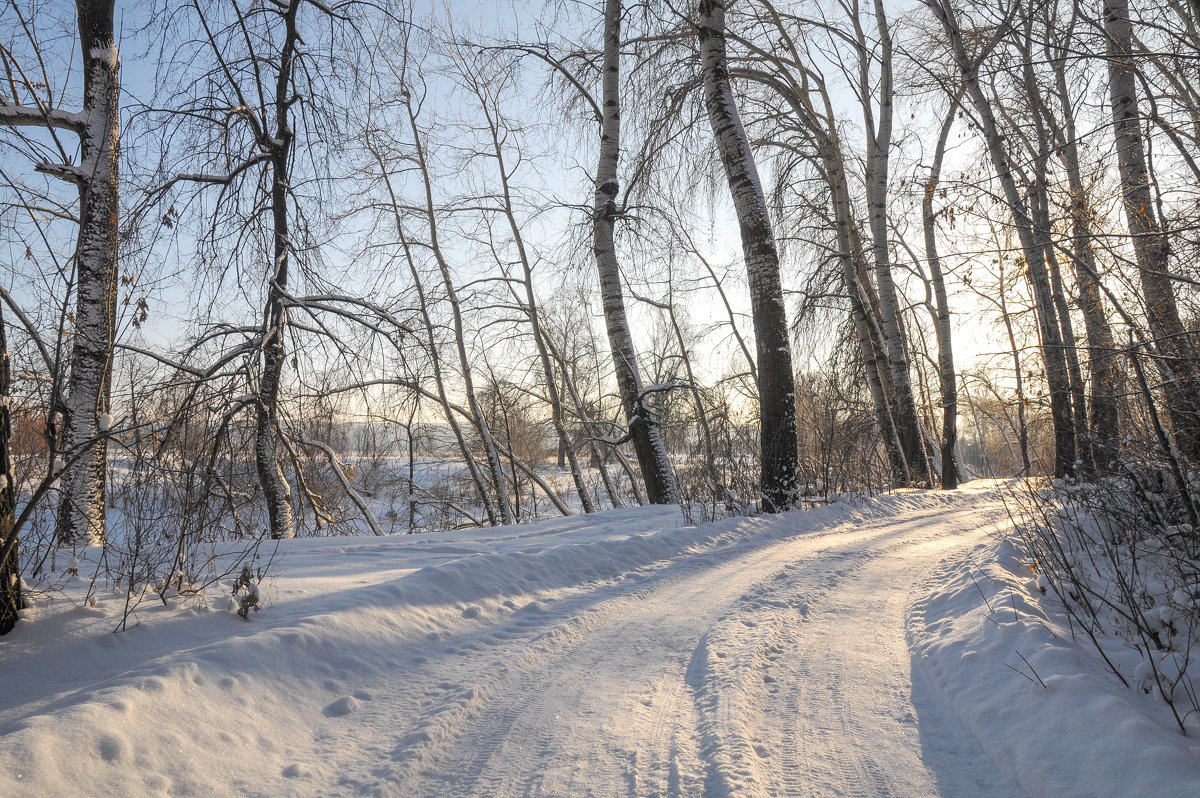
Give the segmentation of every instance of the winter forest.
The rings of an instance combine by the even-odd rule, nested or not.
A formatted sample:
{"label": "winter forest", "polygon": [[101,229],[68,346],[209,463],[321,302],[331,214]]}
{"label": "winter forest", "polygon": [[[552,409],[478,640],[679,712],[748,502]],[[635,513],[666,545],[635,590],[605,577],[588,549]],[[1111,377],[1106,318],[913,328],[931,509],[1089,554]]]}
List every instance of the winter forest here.
{"label": "winter forest", "polygon": [[[96,620],[108,632],[133,628],[151,608],[214,604],[218,594],[252,623],[271,614],[266,590],[299,538],[356,539],[426,533],[490,542],[508,525],[550,530],[623,529],[613,518],[722,530],[749,518],[786,525],[791,513],[837,514],[845,501],[901,502],[896,516],[979,502],[1004,523],[1029,603],[1047,602],[1113,686],[1152,699],[1178,737],[1199,732],[1200,565],[1200,2],[1113,0],[583,0],[2,0],[0,45],[0,636],[39,623],[36,606],[116,607]],[[1008,648],[1006,664],[1035,688],[1047,675]],[[987,501],[953,490],[979,479],[994,480]]]}

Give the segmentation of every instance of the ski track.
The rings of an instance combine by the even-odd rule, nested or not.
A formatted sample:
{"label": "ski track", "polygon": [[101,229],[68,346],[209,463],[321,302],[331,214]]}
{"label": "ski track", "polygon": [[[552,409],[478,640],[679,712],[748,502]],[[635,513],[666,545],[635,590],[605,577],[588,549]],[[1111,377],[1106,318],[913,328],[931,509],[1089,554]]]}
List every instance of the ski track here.
{"label": "ski track", "polygon": [[351,752],[315,738],[312,761],[329,763],[311,786],[313,794],[400,796],[813,796],[1022,796],[1010,777],[998,773],[913,667],[905,637],[905,616],[923,579],[947,559],[980,541],[989,522],[1001,520],[996,502],[971,499],[952,508],[936,506],[905,512],[901,518],[844,518],[825,529],[767,538],[718,539],[704,550],[613,579],[590,582],[556,601],[521,598],[497,622],[399,653],[390,685],[375,684],[353,717],[359,742]]}

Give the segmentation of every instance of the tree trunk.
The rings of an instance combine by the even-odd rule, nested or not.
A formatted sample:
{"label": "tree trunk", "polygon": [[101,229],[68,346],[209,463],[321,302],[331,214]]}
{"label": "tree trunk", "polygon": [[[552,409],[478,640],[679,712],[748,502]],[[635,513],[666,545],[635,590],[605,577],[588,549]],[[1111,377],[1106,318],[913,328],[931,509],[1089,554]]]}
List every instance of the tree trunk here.
{"label": "tree trunk", "polygon": [[[395,227],[418,299],[418,309],[425,331],[425,339],[436,387],[436,397],[454,437],[460,453],[476,488],[490,524],[495,527],[498,522],[495,509],[482,474],[469,447],[452,407],[446,390],[440,354],[434,332],[435,328],[423,284],[404,228],[400,210],[401,206],[393,185],[382,153],[368,140],[367,147],[379,166],[381,178],[388,193]],[[410,434],[410,457],[412,443]],[[410,492],[412,484],[410,472]]]}
{"label": "tree trunk", "polygon": [[747,272],[756,341],[760,414],[761,475],[760,482],[764,512],[776,512],[791,508],[797,500],[797,445],[794,379],[776,244],[760,179],[733,95],[728,70],[725,39],[725,0],[700,0],[698,7],[698,33],[705,106],[723,164],[738,219]]}
{"label": "tree trunk", "polygon": [[939,134],[929,175],[925,184],[922,205],[922,215],[925,249],[936,305],[935,331],[938,349],[939,386],[943,413],[942,435],[940,442],[941,468],[941,488],[948,490],[955,489],[958,484],[958,467],[955,456],[957,437],[957,391],[948,300],[937,244],[936,216],[933,203],[939,182],[943,159],[957,104],[952,102]]}
{"label": "tree trunk", "polygon": [[1035,237],[1042,246],[1066,364],[1072,404],[1073,433],[1076,447],[1076,462],[1079,466],[1079,476],[1090,479],[1094,472],[1087,422],[1086,394],[1070,310],[1055,251],[1053,224],[1050,213],[1049,178],[1049,163],[1051,155],[1050,133],[1047,127],[1052,121],[1036,76],[1031,43],[1034,39],[1033,14],[1028,14],[1024,22],[1024,34],[1019,45],[1024,56],[1022,68],[1024,87],[1029,104],[1035,136],[1034,179],[1028,190],[1030,205],[1036,220]]}
{"label": "tree trunk", "polygon": [[892,475],[892,485],[908,485],[911,477],[897,427],[895,395],[878,322],[878,300],[874,294],[863,263],[862,243],[853,219],[853,208],[841,153],[835,136],[836,130],[820,133],[820,149],[826,178],[830,189],[843,282],[850,298],[853,323],[877,421]]}
{"label": "tree trunk", "polygon": [[285,30],[275,88],[275,127],[272,140],[264,145],[270,146],[271,207],[273,231],[274,259],[265,312],[262,363],[257,402],[257,422],[255,448],[257,473],[267,507],[270,536],[274,539],[289,538],[294,535],[290,485],[283,472],[279,455],[279,395],[283,368],[286,358],[286,331],[287,315],[285,299],[289,284],[291,242],[288,215],[290,180],[289,170],[293,139],[289,116],[291,104],[291,80],[298,39],[297,22],[300,0],[291,0],[283,14]]}
{"label": "tree trunk", "polygon": [[[892,275],[886,209],[892,134],[892,49],[890,32],[881,0],[875,0],[875,12],[881,45],[878,120],[874,119],[870,109],[866,69],[861,70],[864,83],[860,86],[867,132],[866,174],[868,223],[871,235],[873,265],[878,288],[881,327],[889,371],[894,389],[896,429],[907,466],[909,483],[927,482],[930,476],[910,377],[909,358],[900,320],[898,297]],[[865,41],[860,41],[860,58],[868,58]]]}
{"label": "tree trunk", "polygon": [[467,351],[461,306],[449,267],[440,244],[431,177],[422,139],[411,104],[405,104],[424,193],[424,212],[429,230],[429,246],[437,264],[451,309],[456,349],[464,390],[473,422],[482,444],[495,491],[502,525],[514,523],[514,514],[508,498],[506,480],[495,441],[478,400],[474,385],[470,360]]}
{"label": "tree trunk", "polygon": [[[547,398],[551,409],[551,418],[558,440],[557,451],[560,469],[568,463],[584,513],[595,512],[595,507],[583,477],[575,449],[565,425],[562,402],[539,317],[538,305],[533,285],[533,269],[513,207],[508,168],[505,159],[498,122],[489,109],[485,107],[492,140],[493,152],[501,182],[503,208],[522,269],[522,280],[525,296],[523,304],[530,323],[531,331],[542,369]],[[484,93],[478,92],[481,104],[485,104]]]}
{"label": "tree trunk", "polygon": [[653,504],[668,504],[677,502],[677,491],[668,455],[652,410],[643,391],[634,346],[625,311],[620,271],[615,248],[614,223],[619,213],[616,202],[619,190],[617,171],[620,152],[620,111],[619,88],[620,27],[622,8],[621,0],[606,0],[605,9],[602,75],[602,114],[600,150],[594,198],[593,245],[599,276],[605,319],[620,396],[649,500]]}
{"label": "tree trunk", "polygon": [[1063,139],[1059,149],[1066,173],[1071,197],[1070,208],[1072,227],[1071,252],[1089,351],[1090,392],[1089,401],[1089,436],[1091,440],[1093,461],[1100,472],[1108,472],[1119,451],[1120,437],[1119,401],[1124,381],[1111,326],[1103,306],[1091,230],[1088,196],[1084,186],[1074,125],[1074,112],[1064,70],[1056,70],[1057,90],[1061,108]]}
{"label": "tree trunk", "polygon": [[1000,267],[998,300],[1012,361],[1017,403],[1017,416],[1018,420],[1017,431],[1022,468],[1021,476],[1031,475],[1032,469],[1029,452],[1029,443],[1026,407],[1027,402],[1022,371],[1021,349],[1018,347],[1011,315],[1008,310],[1003,267],[1004,252],[998,252],[998,261]]}
{"label": "tree trunk", "polygon": [[605,463],[600,446],[589,428],[591,421],[571,371],[570,366],[559,349],[548,335],[543,335],[543,341],[549,353],[558,364],[564,390],[571,400],[577,417],[583,426],[589,453],[598,471],[612,506],[618,508],[625,506]]}
{"label": "tree trunk", "polygon": [[19,543],[15,526],[15,493],[16,489],[9,448],[11,432],[10,415],[10,368],[2,306],[0,306],[0,636],[12,630],[18,618],[18,612],[23,606],[21,591],[19,559]]}
{"label": "tree trunk", "polygon": [[78,0],[77,7],[84,82],[83,115],[87,122],[80,132],[80,217],[75,261],[76,279],[75,329],[70,361],[69,389],[64,404],[64,433],[61,458],[66,461],[87,450],[61,480],[63,495],[56,523],[56,537],[61,544],[71,546],[104,541],[107,440],[101,436],[99,416],[109,411],[112,345],[115,332],[116,286],[118,262],[119,182],[119,58],[114,35],[113,0]]}
{"label": "tree trunk", "polygon": [[1014,165],[1009,157],[991,106],[978,77],[978,65],[966,51],[962,32],[948,0],[925,0],[941,21],[964,82],[964,87],[976,110],[989,155],[1008,207],[1013,216],[1035,300],[1041,338],[1041,346],[1049,389],[1055,440],[1055,476],[1074,475],[1076,455],[1070,384],[1060,328],[1042,246],[1037,239],[1028,206],[1017,184]]}
{"label": "tree trunk", "polygon": [[1117,159],[1125,211],[1136,259],[1150,331],[1155,341],[1167,407],[1179,450],[1193,462],[1200,462],[1200,372],[1195,343],[1181,322],[1169,270],[1169,241],[1161,221],[1156,215],[1144,143],[1140,127],[1141,119],[1132,50],[1132,30],[1127,0],[1105,0],[1103,14],[1106,34],[1110,89]]}

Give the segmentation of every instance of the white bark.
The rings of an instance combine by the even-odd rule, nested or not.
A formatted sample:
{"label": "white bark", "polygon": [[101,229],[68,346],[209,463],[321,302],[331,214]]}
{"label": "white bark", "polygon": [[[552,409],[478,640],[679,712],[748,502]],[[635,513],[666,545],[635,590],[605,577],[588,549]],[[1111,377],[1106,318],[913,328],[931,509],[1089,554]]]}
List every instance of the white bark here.
{"label": "white bark", "polygon": [[871,108],[870,60],[871,54],[861,27],[856,23],[860,64],[860,91],[867,139],[865,173],[868,221],[871,236],[873,265],[878,287],[879,313],[888,367],[894,389],[897,432],[908,470],[908,478],[914,482],[927,482],[931,478],[912,387],[907,343],[901,326],[897,291],[893,280],[888,233],[887,202],[893,119],[892,39],[882,0],[873,0],[880,46],[877,115]]}
{"label": "white bark", "polygon": [[1156,215],[1144,142],[1140,126],[1142,120],[1132,50],[1132,27],[1127,0],[1105,0],[1103,12],[1107,44],[1110,91],[1117,159],[1126,216],[1135,254],[1150,331],[1155,340],[1158,366],[1163,375],[1167,407],[1180,450],[1194,462],[1200,462],[1200,364],[1195,345],[1182,324],[1171,279],[1169,259],[1169,242],[1161,220]]}
{"label": "white bark", "polygon": [[67,395],[63,405],[64,426],[61,450],[65,459],[79,458],[74,467],[65,474],[60,483],[63,493],[56,525],[56,536],[63,545],[85,545],[105,539],[105,490],[107,441],[99,434],[98,417],[109,410],[110,371],[115,322],[119,203],[119,61],[114,40],[112,3],[104,0],[79,0],[77,6],[84,77],[83,125],[79,128],[81,161],[77,172],[87,177],[80,185],[81,207],[76,255],[75,322]]}
{"label": "white bark", "polygon": [[653,504],[676,503],[678,496],[671,464],[650,404],[643,391],[636,353],[624,306],[620,269],[615,246],[614,224],[618,216],[617,199],[619,192],[618,167],[620,152],[620,28],[622,7],[621,0],[606,0],[602,68],[601,136],[593,206],[593,248],[598,270],[605,320],[620,396],[649,500]]}
{"label": "white bark", "polygon": [[795,392],[785,308],[779,271],[778,251],[759,175],[731,88],[725,41],[725,0],[699,0],[697,23],[705,106],[738,219],[747,274],[756,339],[760,417],[761,474],[760,485],[764,511],[773,512],[793,507],[798,497]]}

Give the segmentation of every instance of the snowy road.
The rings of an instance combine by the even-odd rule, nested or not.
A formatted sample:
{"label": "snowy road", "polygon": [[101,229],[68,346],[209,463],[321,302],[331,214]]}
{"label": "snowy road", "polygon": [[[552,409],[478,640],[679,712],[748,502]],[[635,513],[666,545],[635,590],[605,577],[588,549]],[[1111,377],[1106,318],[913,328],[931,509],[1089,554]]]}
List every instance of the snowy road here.
{"label": "snowy road", "polygon": [[287,541],[261,613],[245,623],[215,607],[143,605],[131,631],[114,637],[96,622],[120,608],[119,600],[65,612],[50,605],[6,642],[0,666],[22,676],[0,700],[0,795],[517,796],[920,796],[1023,796],[945,707],[932,680],[914,663],[912,640],[928,638],[913,607],[930,596],[929,580],[964,558],[1005,518],[996,493],[967,490],[953,494],[911,493],[809,511],[690,527],[674,508],[638,508],[497,530],[390,538]]}
{"label": "snowy road", "polygon": [[[522,608],[490,625],[456,634],[422,650],[421,660],[397,675],[398,695],[379,684],[357,715],[359,745],[348,762],[338,742],[314,758],[331,763],[340,790],[410,796],[1006,796],[1019,794],[927,690],[914,701],[911,658],[905,638],[905,611],[917,586],[942,561],[981,539],[980,506],[855,521],[759,545],[751,538],[631,572],[618,581],[600,580],[558,600]],[[334,788],[326,781],[315,793]]]}

